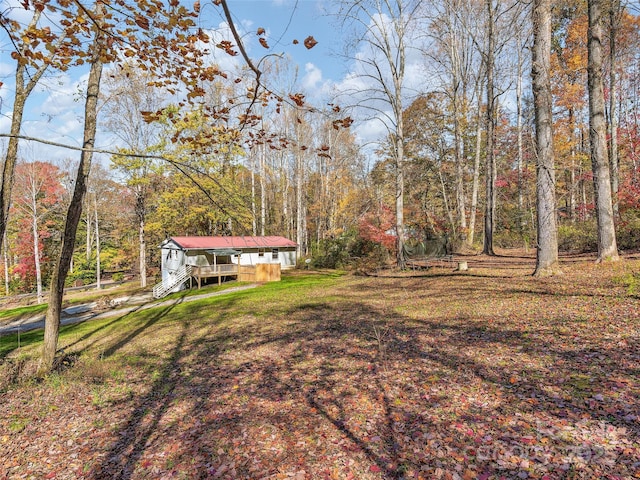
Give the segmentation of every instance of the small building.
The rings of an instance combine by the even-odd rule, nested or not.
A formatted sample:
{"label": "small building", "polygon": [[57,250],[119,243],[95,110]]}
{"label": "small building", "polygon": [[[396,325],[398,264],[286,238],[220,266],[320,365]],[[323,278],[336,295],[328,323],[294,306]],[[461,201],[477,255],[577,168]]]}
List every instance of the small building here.
{"label": "small building", "polygon": [[261,264],[279,264],[281,269],[295,268],[297,243],[280,236],[182,236],[168,238],[161,245],[161,266],[162,282],[154,287],[154,297],[159,298],[170,292],[180,290],[186,282],[195,279],[200,287],[202,279],[217,277],[219,284],[223,277],[239,276],[243,266],[255,266]]}

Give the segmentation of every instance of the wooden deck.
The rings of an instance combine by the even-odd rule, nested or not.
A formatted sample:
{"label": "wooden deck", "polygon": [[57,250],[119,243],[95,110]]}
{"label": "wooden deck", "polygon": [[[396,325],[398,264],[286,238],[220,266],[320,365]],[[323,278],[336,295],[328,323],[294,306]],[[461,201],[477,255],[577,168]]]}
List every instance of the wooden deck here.
{"label": "wooden deck", "polygon": [[239,272],[239,266],[236,264],[217,264],[219,265],[199,266],[192,266],[192,277],[195,278],[199,289],[201,289],[202,279],[211,278],[218,278],[218,284],[222,283],[222,277],[231,276],[238,276]]}
{"label": "wooden deck", "polygon": [[223,277],[234,276],[240,281],[261,282],[281,281],[281,265],[278,263],[268,264],[249,265],[223,264],[204,266],[191,266],[191,277],[196,279],[199,290],[202,284],[202,279],[211,278],[218,278],[218,284],[221,284]]}

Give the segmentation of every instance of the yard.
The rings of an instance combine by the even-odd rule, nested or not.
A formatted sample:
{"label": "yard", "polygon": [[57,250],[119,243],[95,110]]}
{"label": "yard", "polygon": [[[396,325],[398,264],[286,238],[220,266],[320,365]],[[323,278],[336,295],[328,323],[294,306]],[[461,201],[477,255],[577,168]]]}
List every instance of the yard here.
{"label": "yard", "polygon": [[23,336],[19,350],[15,336],[0,339],[0,478],[117,478],[326,479],[438,478],[449,479],[548,478],[640,478],[640,259],[632,256],[617,264],[596,265],[590,256],[563,257],[563,275],[544,279],[532,278],[533,256],[507,252],[499,257],[468,256],[470,271],[457,273],[447,268],[366,277],[330,272],[295,272],[274,283],[249,290],[63,328],[60,344],[66,354],[58,372],[41,381],[29,380],[39,348],[39,332]]}

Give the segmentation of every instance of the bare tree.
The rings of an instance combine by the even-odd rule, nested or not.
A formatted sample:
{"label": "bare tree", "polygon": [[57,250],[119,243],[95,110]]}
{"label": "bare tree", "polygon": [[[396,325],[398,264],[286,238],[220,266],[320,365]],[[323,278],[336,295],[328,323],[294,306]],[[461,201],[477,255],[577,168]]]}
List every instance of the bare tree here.
{"label": "bare tree", "polygon": [[535,0],[533,4],[532,17],[534,39],[532,53],[532,83],[534,99],[536,153],[537,157],[537,181],[536,185],[537,201],[537,250],[536,265],[534,276],[545,276],[558,272],[558,247],[556,217],[555,174],[554,169],[552,102],[550,75],[551,29],[551,0]]}
{"label": "bare tree", "polygon": [[487,17],[486,30],[486,48],[484,52],[486,81],[485,85],[486,93],[486,181],[484,227],[484,236],[483,253],[489,255],[495,255],[493,238],[496,222],[496,205],[497,197],[496,188],[497,170],[494,146],[495,142],[496,113],[495,72],[496,42],[497,10],[493,0],[485,0]]}
{"label": "bare tree", "polygon": [[474,241],[476,221],[478,205],[478,197],[480,181],[480,171],[482,151],[482,129],[483,125],[482,118],[482,95],[484,75],[480,74],[476,84],[476,97],[477,105],[476,118],[475,147],[473,175],[472,181],[470,210],[469,227],[467,242],[467,246],[472,246]]}
{"label": "bare tree", "polygon": [[618,117],[617,108],[618,96],[617,73],[618,64],[617,42],[617,38],[623,9],[620,0],[609,0],[609,106],[609,162],[611,170],[611,181],[612,197],[614,214],[618,216],[619,167],[618,148]]}
{"label": "bare tree", "polygon": [[151,159],[132,156],[131,155],[148,153],[158,141],[157,125],[144,121],[141,111],[155,111],[161,108],[162,100],[157,89],[150,86],[151,76],[140,71],[135,64],[129,63],[108,76],[105,83],[104,110],[105,126],[124,143],[123,156],[112,156],[112,164],[124,176],[135,197],[135,212],[138,230],[140,285],[146,288],[147,282],[146,221],[149,207],[149,198],[152,192],[150,177],[154,169],[154,163]]}
{"label": "bare tree", "polygon": [[[355,40],[356,46],[366,50],[366,54],[358,56],[361,68],[359,76],[367,85],[366,92],[359,91],[361,101],[357,106],[373,110],[378,120],[384,123],[388,133],[395,170],[395,203],[397,246],[397,266],[404,269],[405,263],[403,250],[405,241],[404,214],[404,153],[405,131],[403,117],[405,90],[405,75],[406,57],[411,44],[412,29],[418,13],[419,1],[395,0],[359,0],[357,1],[343,1],[340,13],[345,28],[351,25],[356,27],[361,33]],[[362,94],[366,95],[366,100],[362,100]],[[349,94],[354,92],[343,92]]]}
{"label": "bare tree", "polygon": [[41,61],[38,65],[34,60],[37,56],[27,55],[32,47],[33,39],[38,37],[39,32],[38,26],[43,10],[35,7],[29,25],[20,33],[18,23],[5,18],[0,13],[0,19],[7,32],[12,34],[13,41],[17,48],[13,57],[16,61],[15,84],[15,94],[11,119],[10,135],[3,167],[0,189],[0,238],[3,238],[7,226],[15,169],[18,157],[18,145],[25,105],[29,96],[48,68],[56,54],[56,50],[64,36],[60,36],[51,43],[51,48],[41,55]]}
{"label": "bare tree", "polygon": [[619,259],[617,248],[616,235],[613,214],[609,161],[607,150],[605,107],[602,64],[603,60],[603,23],[606,12],[606,0],[588,0],[588,82],[589,98],[590,144],[596,207],[598,246],[598,262]]}
{"label": "bare tree", "polygon": [[449,100],[453,126],[453,151],[455,170],[454,187],[457,217],[454,227],[459,236],[465,237],[468,231],[465,184],[467,153],[464,138],[464,128],[469,121],[470,89],[480,76],[478,57],[474,43],[475,32],[471,19],[474,13],[468,0],[447,0],[434,6],[437,10],[435,18],[429,25],[433,44],[426,48],[426,55],[434,60],[442,71],[442,87]]}

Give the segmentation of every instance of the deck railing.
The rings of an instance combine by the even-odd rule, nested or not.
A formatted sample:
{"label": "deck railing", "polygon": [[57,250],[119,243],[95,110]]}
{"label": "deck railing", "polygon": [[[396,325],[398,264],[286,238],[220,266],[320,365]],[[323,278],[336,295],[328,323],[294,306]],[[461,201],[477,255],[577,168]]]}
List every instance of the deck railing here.
{"label": "deck railing", "polygon": [[237,274],[239,269],[237,264],[218,264],[220,265],[196,266],[192,266],[192,275],[198,277],[203,277],[225,275],[233,275]]}
{"label": "deck railing", "polygon": [[153,294],[154,298],[162,298],[169,294],[172,290],[180,286],[188,280],[192,274],[190,265],[184,265],[178,269],[173,277],[164,282],[164,280],[153,287]]}

